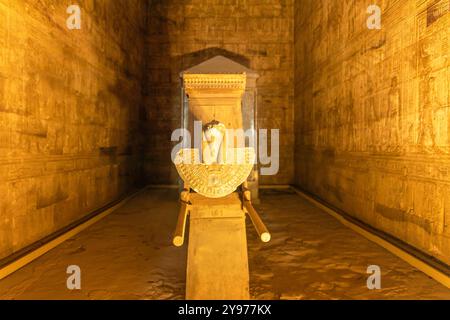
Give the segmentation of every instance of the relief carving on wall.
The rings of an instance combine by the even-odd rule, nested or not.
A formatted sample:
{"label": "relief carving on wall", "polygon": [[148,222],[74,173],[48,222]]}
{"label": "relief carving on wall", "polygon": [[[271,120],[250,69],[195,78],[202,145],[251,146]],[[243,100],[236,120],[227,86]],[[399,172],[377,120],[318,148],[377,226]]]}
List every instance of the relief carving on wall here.
{"label": "relief carving on wall", "polygon": [[[428,7],[426,11],[421,13],[417,16],[418,64],[419,101],[418,110],[418,127],[417,142],[419,153],[437,154],[449,153],[450,132],[449,109],[449,94],[448,94],[449,82],[448,34],[442,31],[442,25],[437,21],[448,11],[441,11],[443,2],[439,1],[434,6]],[[439,15],[432,15],[433,18],[431,23],[429,10],[439,12]],[[450,1],[444,1],[448,5]]]}
{"label": "relief carving on wall", "polygon": [[[448,248],[444,244],[449,238],[450,196],[450,70],[449,45],[450,23],[450,0],[419,1],[383,1],[384,22],[382,31],[363,31],[357,11],[364,12],[363,4],[354,4],[356,11],[345,1],[339,9],[335,1],[329,1],[327,14],[319,13],[305,5],[303,9],[308,10],[316,27],[319,19],[328,28],[301,30],[296,50],[303,51],[301,67],[295,72],[300,73],[303,85],[296,92],[300,129],[297,134],[298,180],[301,186],[349,213],[413,244],[441,258]],[[393,19],[406,12],[410,12],[404,20]],[[336,7],[341,12],[331,13]]]}

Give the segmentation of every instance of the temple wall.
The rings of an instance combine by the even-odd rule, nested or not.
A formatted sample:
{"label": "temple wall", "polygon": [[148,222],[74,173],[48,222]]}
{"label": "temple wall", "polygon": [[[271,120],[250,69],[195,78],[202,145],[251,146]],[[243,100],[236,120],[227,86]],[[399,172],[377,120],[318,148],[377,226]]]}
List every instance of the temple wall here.
{"label": "temple wall", "polygon": [[[450,73],[449,39],[450,35],[450,1],[401,0],[395,1],[306,1],[295,1],[295,127],[296,147],[295,157],[296,183],[306,190],[376,228],[394,236],[443,261],[450,264],[450,97],[449,93]],[[370,30],[366,27],[367,7],[375,2],[382,8],[382,30]]]}
{"label": "temple wall", "polygon": [[66,25],[68,3],[64,1],[0,0],[0,258],[7,256],[67,225],[93,210],[111,202],[130,190],[139,177],[142,139],[138,132],[142,103],[141,89],[143,74],[146,2],[135,0],[95,0],[77,1],[81,8],[81,30],[69,30]]}
{"label": "temple wall", "polygon": [[178,176],[170,158],[171,150],[176,143],[170,143],[172,131],[181,127],[180,86],[179,73],[216,55],[223,55],[256,71],[261,75],[258,84],[258,119],[260,128],[273,129],[280,129],[280,172],[274,176],[263,176],[260,181],[264,184],[287,184],[293,182],[294,167],[293,162],[294,149],[293,108],[293,0],[227,0],[157,0],[152,2],[149,12],[148,57],[147,72],[149,76],[146,92],[147,137],[148,141],[146,153],[145,171],[147,180],[154,184],[177,184]]}

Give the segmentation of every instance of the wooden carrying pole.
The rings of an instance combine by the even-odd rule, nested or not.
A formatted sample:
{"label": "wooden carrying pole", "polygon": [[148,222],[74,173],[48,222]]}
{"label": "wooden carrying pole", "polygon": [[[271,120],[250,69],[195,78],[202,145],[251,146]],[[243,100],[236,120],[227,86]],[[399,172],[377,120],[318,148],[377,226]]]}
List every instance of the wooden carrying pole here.
{"label": "wooden carrying pole", "polygon": [[243,201],[244,207],[246,210],[261,240],[261,241],[266,243],[270,241],[271,240],[271,236],[268,230],[262,221],[259,215],[254,208],[251,202],[251,192],[248,190],[246,181],[243,185]]}
{"label": "wooden carrying pole", "polygon": [[184,189],[181,193],[180,199],[181,205],[179,213],[177,225],[174,233],[173,240],[173,244],[177,247],[181,247],[184,243],[186,224],[189,208],[190,189],[186,184]]}

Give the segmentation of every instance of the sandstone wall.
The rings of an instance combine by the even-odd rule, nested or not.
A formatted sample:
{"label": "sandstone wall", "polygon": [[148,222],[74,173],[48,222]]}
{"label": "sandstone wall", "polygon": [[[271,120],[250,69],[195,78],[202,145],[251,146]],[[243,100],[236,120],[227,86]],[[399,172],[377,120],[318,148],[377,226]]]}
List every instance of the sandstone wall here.
{"label": "sandstone wall", "polygon": [[[375,1],[306,0],[296,1],[295,16],[295,64],[296,183],[302,187],[359,219],[402,240],[450,264],[450,98],[449,93],[450,71],[449,41],[450,33],[450,5],[448,0],[436,1],[415,0]],[[382,8],[382,30],[368,30],[366,23],[368,6],[375,2]]]}
{"label": "sandstone wall", "polygon": [[76,1],[81,6],[82,29],[69,31],[66,26],[68,1],[44,1],[28,0],[18,1],[0,0],[0,258],[7,256],[80,218],[87,213],[108,203],[130,190],[139,176],[142,144],[139,133],[144,54],[144,33],[146,26],[146,1],[132,0],[96,0]]}
{"label": "sandstone wall", "polygon": [[294,138],[293,121],[293,0],[157,0],[151,2],[150,10],[148,42],[148,64],[147,73],[149,77],[146,91],[147,139],[146,161],[145,170],[148,182],[156,184],[177,183],[178,176],[170,159],[171,149],[176,144],[170,143],[171,132],[181,126],[180,89],[179,73],[184,70],[216,55],[221,54],[257,71],[261,76],[258,82],[258,118],[260,128],[277,128],[281,130],[280,173],[275,176],[262,177],[260,182],[268,184],[285,184],[293,182],[294,167],[293,162]]}

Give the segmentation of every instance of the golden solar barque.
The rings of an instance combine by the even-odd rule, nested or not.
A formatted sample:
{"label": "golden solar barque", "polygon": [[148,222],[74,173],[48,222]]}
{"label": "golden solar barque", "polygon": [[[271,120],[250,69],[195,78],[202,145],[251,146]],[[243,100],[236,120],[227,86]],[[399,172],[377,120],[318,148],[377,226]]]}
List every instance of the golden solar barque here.
{"label": "golden solar barque", "polygon": [[266,242],[270,241],[270,235],[253,206],[251,201],[257,201],[257,180],[256,151],[254,147],[243,147],[237,144],[235,137],[230,137],[227,133],[227,129],[255,129],[256,107],[256,73],[226,58],[218,56],[182,73],[183,91],[184,127],[194,132],[194,121],[202,121],[201,143],[197,148],[183,149],[176,155],[175,164],[178,172],[185,184],[181,195],[181,207],[173,242],[177,246],[183,246],[187,217],[190,217],[190,227],[187,268],[186,299],[249,299],[249,278],[245,216],[249,215],[262,241]]}

